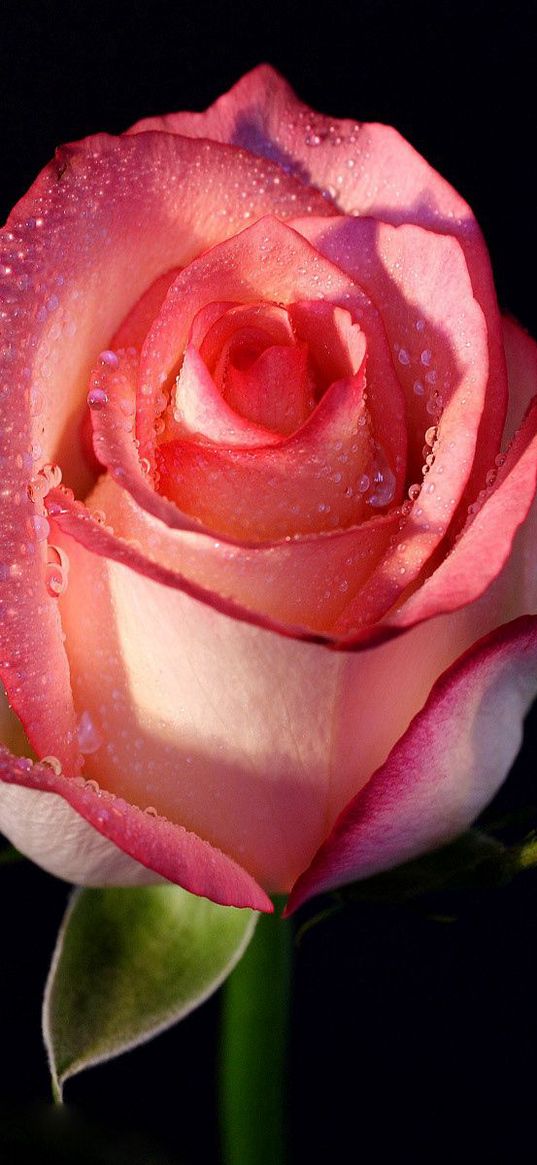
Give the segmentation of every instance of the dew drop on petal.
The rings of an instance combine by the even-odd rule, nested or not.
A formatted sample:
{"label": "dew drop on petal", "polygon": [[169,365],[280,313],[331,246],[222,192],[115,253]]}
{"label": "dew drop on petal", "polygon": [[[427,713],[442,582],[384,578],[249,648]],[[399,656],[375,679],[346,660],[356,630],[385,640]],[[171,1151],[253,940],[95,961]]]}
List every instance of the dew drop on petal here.
{"label": "dew drop on petal", "polygon": [[52,563],[48,563],[45,572],[45,583],[48,594],[54,598],[59,598],[65,591],[67,587],[67,574],[63,569],[61,564]]}
{"label": "dew drop on petal", "polygon": [[45,477],[49,490],[56,488],[61,484],[62,478],[62,472],[60,466],[55,463],[46,463],[42,468],[40,472]]}
{"label": "dew drop on petal", "polygon": [[87,395],[87,403],[90,409],[97,411],[105,407],[108,402],[108,395],[104,390],[98,387],[92,387]]}
{"label": "dew drop on petal", "polygon": [[112,368],[117,368],[119,365],[119,360],[117,356],[113,351],[109,350],[104,350],[99,354],[98,361]]}
{"label": "dew drop on petal", "polygon": [[80,716],[77,731],[79,747],[81,752],[85,755],[89,755],[97,751],[100,747],[102,743],[102,738],[95,725],[89,712],[85,709]]}
{"label": "dew drop on petal", "polygon": [[56,756],[52,755],[47,755],[41,759],[40,763],[45,765],[52,769],[52,770],[56,776],[61,775],[62,771],[62,766],[60,760]]}

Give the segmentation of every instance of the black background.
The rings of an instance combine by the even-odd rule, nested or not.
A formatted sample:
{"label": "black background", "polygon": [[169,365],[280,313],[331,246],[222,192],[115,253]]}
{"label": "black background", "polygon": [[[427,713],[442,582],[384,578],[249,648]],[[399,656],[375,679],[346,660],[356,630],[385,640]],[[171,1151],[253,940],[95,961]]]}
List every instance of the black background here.
{"label": "black background", "polygon": [[[4,6],[1,22],[1,204],[5,215],[59,143],[101,130],[118,132],[142,116],[182,108],[203,108],[249,68],[266,59],[284,72],[303,98],[323,112],[394,124],[469,199],[490,246],[501,304],[537,335],[537,299],[535,293],[537,180],[535,170],[535,44],[531,29],[532,3],[369,0],[324,5],[316,15],[307,4],[152,2],[148,5],[29,3]],[[462,1160],[503,1162],[534,1155],[535,997],[537,871],[500,890],[474,892],[422,907],[360,906],[309,932],[297,954],[288,1106],[296,1162],[400,1162]],[[64,885],[26,863],[1,869],[0,1069],[1,1145],[7,1165],[28,1160],[213,1164],[218,1161],[214,1087],[218,999],[143,1049],[74,1080],[68,1087],[69,1112],[48,1112],[47,1072],[39,1034],[40,994],[67,891]],[[511,809],[537,799],[533,782],[537,718],[529,720],[524,750],[494,809]],[[448,914],[455,921],[437,922],[430,913]]]}

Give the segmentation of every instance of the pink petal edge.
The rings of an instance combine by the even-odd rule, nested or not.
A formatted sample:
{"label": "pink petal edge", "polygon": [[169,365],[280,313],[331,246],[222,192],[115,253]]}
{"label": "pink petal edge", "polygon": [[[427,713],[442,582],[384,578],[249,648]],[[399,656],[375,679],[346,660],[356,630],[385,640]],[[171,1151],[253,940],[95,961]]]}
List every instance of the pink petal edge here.
{"label": "pink petal edge", "polygon": [[360,793],[346,807],[307,871],[299,877],[290,895],[287,913],[291,913],[313,895],[383,871],[448,842],[468,827],[494,795],[507,774],[520,747],[523,718],[537,692],[537,616],[522,616],[481,639],[438,679],[426,703],[384,763]]}
{"label": "pink petal edge", "polygon": [[154,816],[95,786],[56,773],[49,765],[14,756],[0,745],[0,780],[47,793],[58,794],[101,834],[138,862],[189,891],[224,905],[243,907],[269,912],[273,909],[271,901],[255,880],[232,859],[196,835],[162,817]]}

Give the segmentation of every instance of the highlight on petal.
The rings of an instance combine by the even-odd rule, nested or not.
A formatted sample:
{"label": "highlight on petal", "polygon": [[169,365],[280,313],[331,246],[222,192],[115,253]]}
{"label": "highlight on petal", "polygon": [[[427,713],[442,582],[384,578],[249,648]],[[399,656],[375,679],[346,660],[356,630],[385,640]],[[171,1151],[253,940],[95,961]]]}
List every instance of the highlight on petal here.
{"label": "highlight on petal", "polygon": [[450,841],[466,828],[492,798],[505,777],[519,749],[522,736],[522,720],[537,692],[537,618],[522,617],[492,633],[475,645],[439,679],[422,711],[416,716],[385,762],[341,815],[308,870],[298,880],[290,897],[288,911],[292,911],[313,895],[391,867]]}
{"label": "highlight on petal", "polygon": [[[205,840],[198,843],[222,850],[270,892],[285,892],[312,857],[326,831],[327,761],[331,719],[323,710],[332,705],[338,690],[339,657],[313,644],[274,634],[224,615],[180,592],[88,551],[66,536],[61,543],[69,548],[73,584],[61,599],[78,714],[87,711],[104,745],[86,757],[85,775],[134,805],[147,805]],[[171,878],[147,852],[135,856]],[[216,900],[217,890],[197,890]],[[194,885],[175,879],[192,891]]]}

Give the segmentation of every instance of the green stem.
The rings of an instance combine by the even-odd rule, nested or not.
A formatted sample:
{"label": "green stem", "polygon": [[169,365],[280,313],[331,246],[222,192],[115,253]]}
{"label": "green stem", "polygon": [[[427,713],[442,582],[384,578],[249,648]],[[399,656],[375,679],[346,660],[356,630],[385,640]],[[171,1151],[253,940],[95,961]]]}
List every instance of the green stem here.
{"label": "green stem", "polygon": [[284,1165],[287,1160],[286,1109],[286,1071],[292,954],[292,935],[290,922],[278,916],[279,903],[275,903],[275,914],[261,916],[249,947],[225,986],[222,1022],[220,1060],[220,1116],[224,1165]]}

